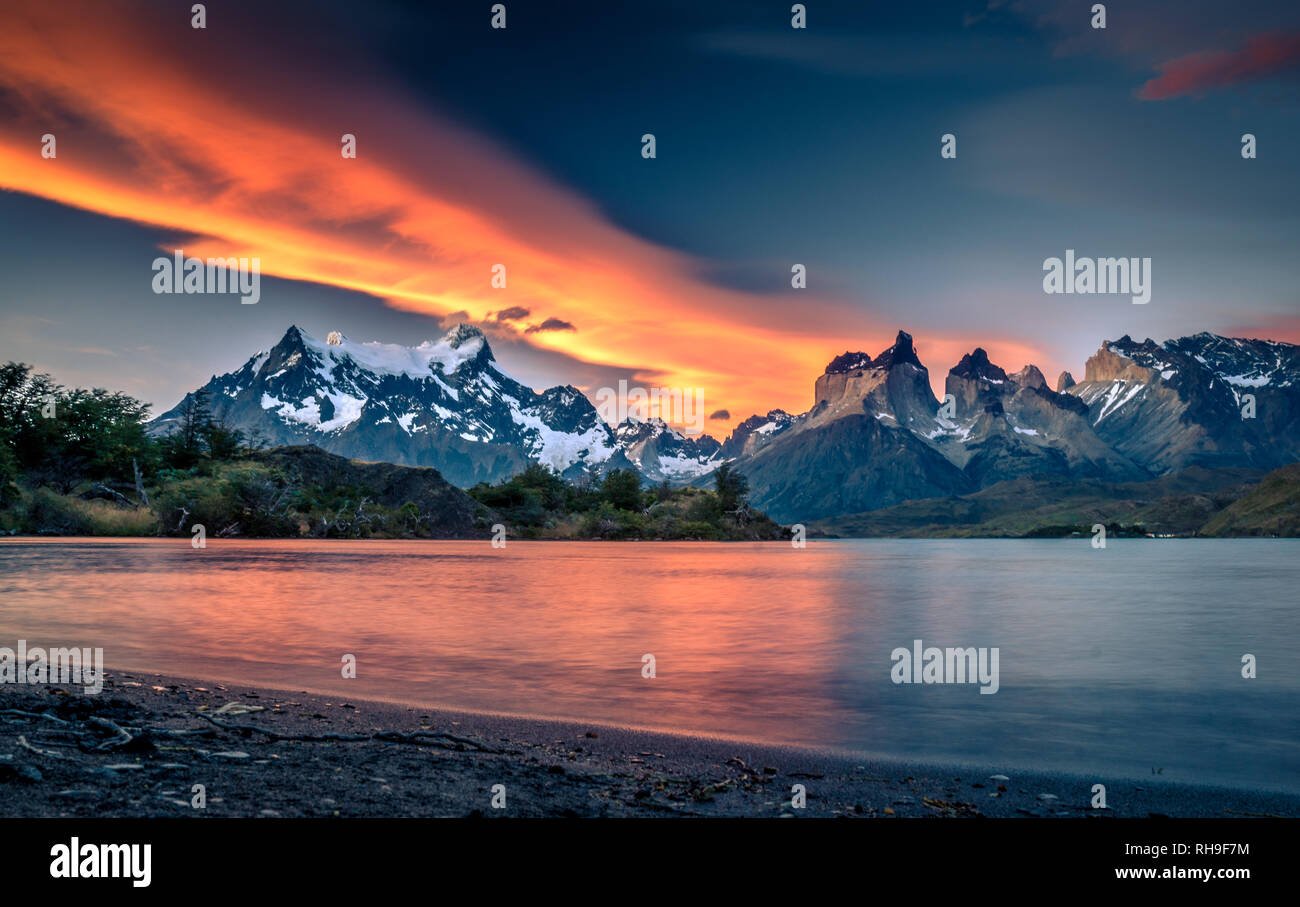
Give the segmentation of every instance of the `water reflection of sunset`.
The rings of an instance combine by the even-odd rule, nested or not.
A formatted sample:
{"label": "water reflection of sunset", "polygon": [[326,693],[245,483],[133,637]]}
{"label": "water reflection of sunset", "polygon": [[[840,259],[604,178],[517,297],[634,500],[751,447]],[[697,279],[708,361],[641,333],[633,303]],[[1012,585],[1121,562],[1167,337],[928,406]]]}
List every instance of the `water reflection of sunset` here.
{"label": "water reflection of sunset", "polygon": [[[200,552],[184,540],[82,540],[0,539],[0,641],[103,647],[107,667],[238,684],[461,709],[644,727],[689,734],[841,748],[912,758],[1036,765],[1103,765],[1138,774],[1155,758],[1205,780],[1283,787],[1300,710],[1300,671],[1287,671],[1300,644],[1270,559],[1291,556],[1281,542],[1116,544],[1100,574],[1090,545],[1066,541],[812,541],[802,551],[783,543],[511,542],[502,550],[483,542],[212,541]],[[919,638],[937,646],[1000,647],[1002,683],[996,695],[983,695],[975,684],[897,685],[890,680],[892,650]],[[1218,678],[1185,670],[1216,659],[1226,632],[1248,640],[1282,667],[1257,681],[1268,695],[1242,697],[1231,670]],[[1259,604],[1249,612],[1227,614],[1216,603],[1243,595]],[[340,666],[344,655],[356,655],[356,680],[344,680]],[[1154,593],[1135,609],[1129,593],[1139,583]],[[1214,744],[1188,750],[1182,743],[1192,730]],[[1217,731],[1202,726],[1206,708],[1224,718]],[[642,656],[655,655],[656,677],[642,677]],[[1248,723],[1260,732],[1246,741],[1233,730]]]}

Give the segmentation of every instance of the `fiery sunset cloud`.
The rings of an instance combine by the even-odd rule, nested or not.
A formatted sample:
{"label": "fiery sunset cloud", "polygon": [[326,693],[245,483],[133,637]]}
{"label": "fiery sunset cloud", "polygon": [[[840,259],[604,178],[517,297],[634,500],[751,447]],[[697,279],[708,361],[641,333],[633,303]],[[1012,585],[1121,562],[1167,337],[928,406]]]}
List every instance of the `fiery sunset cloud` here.
{"label": "fiery sunset cloud", "polygon": [[[53,6],[35,1],[10,9],[0,40],[0,86],[15,108],[0,132],[0,186],[79,208],[174,231],[176,247],[199,257],[259,257],[263,274],[369,293],[395,307],[440,316],[458,312],[514,330],[531,343],[581,360],[632,369],[645,383],[699,388],[738,419],[774,407],[806,409],[812,382],[830,357],[850,347],[880,352],[898,327],[914,331],[940,388],[947,368],[972,344],[874,321],[841,300],[778,286],[762,294],[721,287],[704,279],[702,262],[643,240],[611,224],[589,201],[561,187],[447,118],[411,104],[400,89],[348,59],[332,69],[290,60],[291,48],[270,49],[235,40],[214,7],[207,30],[190,29],[188,18],[163,18],[157,6],[135,5],[131,15],[93,3]],[[993,352],[1009,363],[1034,359],[1036,350],[993,342]],[[57,137],[57,159],[42,159],[39,139],[47,132]],[[491,287],[491,268],[499,262],[507,268],[507,289]],[[356,135],[358,158],[341,157],[340,136]],[[629,155],[639,155],[638,136],[629,136]],[[789,263],[775,263],[772,274],[789,273]]]}

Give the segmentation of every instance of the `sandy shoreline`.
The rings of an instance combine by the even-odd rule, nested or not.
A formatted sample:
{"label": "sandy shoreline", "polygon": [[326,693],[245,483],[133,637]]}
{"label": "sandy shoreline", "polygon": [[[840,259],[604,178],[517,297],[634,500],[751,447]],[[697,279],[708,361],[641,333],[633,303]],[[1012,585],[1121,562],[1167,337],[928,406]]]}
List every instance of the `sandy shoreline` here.
{"label": "sandy shoreline", "polygon": [[[146,673],[109,671],[102,694],[86,697],[78,687],[0,686],[0,817],[134,817],[167,816],[310,817],[602,817],[1018,817],[1224,817],[1273,816],[1300,817],[1300,796],[1188,785],[973,767],[923,765],[787,747],[614,728],[601,725],[450,712],[339,697],[193,681]],[[1090,808],[1091,785],[1106,784],[1108,810]],[[806,809],[791,808],[793,785],[806,788]],[[492,808],[494,785],[505,785],[505,809]],[[193,785],[204,785],[207,806],[195,809]]]}

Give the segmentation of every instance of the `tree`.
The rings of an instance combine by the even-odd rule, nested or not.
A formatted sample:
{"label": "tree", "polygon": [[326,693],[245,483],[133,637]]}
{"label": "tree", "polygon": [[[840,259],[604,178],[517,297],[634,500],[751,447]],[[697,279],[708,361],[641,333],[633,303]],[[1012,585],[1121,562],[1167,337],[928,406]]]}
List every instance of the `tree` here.
{"label": "tree", "polygon": [[67,464],[80,464],[80,471],[90,478],[134,481],[134,462],[149,465],[153,457],[153,444],[143,427],[150,406],[125,394],[98,389],[88,390],[77,389],[70,392],[58,403],[64,458]]}
{"label": "tree", "polygon": [[748,480],[744,475],[735,470],[731,463],[720,465],[714,473],[715,487],[721,509],[725,512],[740,512],[747,506],[746,498],[749,490]]}
{"label": "tree", "polygon": [[209,420],[206,431],[203,436],[208,456],[215,460],[230,460],[236,458],[244,448],[244,434],[240,430],[229,427],[222,420]]}
{"label": "tree", "polygon": [[269,447],[270,443],[268,435],[264,429],[258,428],[253,428],[246,436],[245,444],[247,451],[258,451],[263,450]]}
{"label": "tree", "polygon": [[642,509],[641,479],[637,473],[631,470],[615,469],[606,474],[602,484],[601,495],[603,499],[617,509],[637,512]]}
{"label": "tree", "polygon": [[34,484],[49,484],[67,493],[83,478],[99,480],[133,480],[133,461],[149,466],[153,461],[156,447],[143,429],[149,406],[127,395],[100,389],[67,391],[45,374],[34,374],[26,364],[10,362],[0,367],[0,441],[5,445],[12,469],[24,473]]}
{"label": "tree", "polygon": [[193,466],[207,453],[207,443],[212,423],[207,391],[201,388],[185,397],[177,408],[179,424],[166,443],[168,458],[173,466],[185,469]]}
{"label": "tree", "polygon": [[545,509],[556,509],[564,505],[568,489],[567,484],[558,472],[541,464],[531,463],[520,473],[512,481],[522,488],[534,491]]}
{"label": "tree", "polygon": [[0,367],[0,431],[6,435],[19,469],[39,467],[48,461],[61,455],[61,430],[58,418],[59,404],[63,389],[46,374],[33,374],[30,366],[22,363],[10,362]]}

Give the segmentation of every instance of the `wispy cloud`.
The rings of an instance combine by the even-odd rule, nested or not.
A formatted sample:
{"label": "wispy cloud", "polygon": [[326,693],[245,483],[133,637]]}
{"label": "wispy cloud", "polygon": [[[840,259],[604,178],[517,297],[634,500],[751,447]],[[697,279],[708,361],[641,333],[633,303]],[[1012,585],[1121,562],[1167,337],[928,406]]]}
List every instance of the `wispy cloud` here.
{"label": "wispy cloud", "polygon": [[1137,95],[1144,100],[1163,100],[1190,95],[1196,95],[1287,74],[1300,74],[1300,32],[1287,34],[1266,34],[1253,37],[1237,50],[1193,53],[1170,60],[1160,65],[1161,74],[1144,84]]}
{"label": "wispy cloud", "polygon": [[556,318],[548,318],[539,324],[529,325],[525,331],[526,334],[534,334],[552,331],[577,331],[576,327],[572,323]]}

